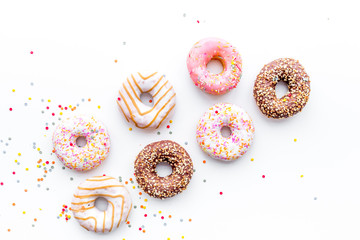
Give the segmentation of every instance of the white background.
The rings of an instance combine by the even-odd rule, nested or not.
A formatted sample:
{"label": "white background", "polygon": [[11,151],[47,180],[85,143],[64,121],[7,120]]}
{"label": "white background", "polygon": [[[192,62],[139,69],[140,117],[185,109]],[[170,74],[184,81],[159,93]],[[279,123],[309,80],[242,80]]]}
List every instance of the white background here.
{"label": "white background", "polygon": [[[0,137],[0,182],[5,183],[0,188],[0,239],[169,239],[247,239],[359,239],[360,209],[359,107],[358,100],[360,83],[359,70],[360,39],[359,34],[360,17],[356,1],[135,1],[0,1]],[[143,195],[139,200],[138,190],[131,189],[136,183],[128,185],[136,208],[129,218],[131,228],[124,224],[117,231],[104,235],[85,231],[73,218],[66,222],[63,217],[57,218],[64,203],[69,205],[76,186],[87,177],[102,174],[128,179],[133,176],[133,163],[137,154],[147,143],[162,139],[171,139],[183,145],[192,157],[196,171],[187,190],[173,198],[162,201]],[[52,155],[51,134],[60,114],[59,104],[66,106],[80,104],[75,111],[63,111],[62,117],[80,114],[91,114],[103,121],[109,130],[112,143],[110,155],[103,165],[91,172],[81,173],[62,169],[61,163]],[[164,73],[174,86],[177,93],[177,103],[170,127],[152,131],[136,129],[126,122],[116,106],[117,90],[122,82],[130,73],[147,69]],[[266,119],[257,108],[252,93],[253,82],[263,65],[280,57],[297,58],[305,68],[311,79],[310,100],[302,112],[291,118],[283,120]],[[230,102],[243,107],[253,119],[256,129],[254,142],[247,154],[231,164],[211,159],[202,152],[196,142],[195,131],[198,119],[209,107],[218,102]],[[212,96],[202,92],[192,84],[186,65],[186,57],[193,44],[204,37],[220,37],[235,45],[243,58],[243,76],[237,88],[222,96]],[[44,171],[36,167],[39,158],[55,162],[55,167],[38,187],[37,178],[42,177]],[[34,141],[42,153],[32,147]],[[47,122],[50,130],[44,130]],[[139,208],[142,203],[147,209]],[[141,226],[146,232],[138,231]]]}

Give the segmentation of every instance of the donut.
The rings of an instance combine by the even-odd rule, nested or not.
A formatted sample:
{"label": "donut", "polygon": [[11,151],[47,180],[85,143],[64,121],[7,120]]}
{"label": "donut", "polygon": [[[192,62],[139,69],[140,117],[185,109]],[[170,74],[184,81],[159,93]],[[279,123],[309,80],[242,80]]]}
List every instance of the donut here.
{"label": "donut", "polygon": [[[147,128],[158,128],[164,120],[168,118],[175,106],[175,99],[176,94],[172,85],[165,77],[165,75],[161,75],[156,72],[149,75],[142,75],[141,73],[131,74],[131,76],[124,81],[119,91],[120,96],[117,100],[118,106],[128,122],[131,121],[135,124],[135,126],[142,129]],[[143,93],[148,93],[152,96],[153,106],[151,107],[141,102],[140,95]]]}
{"label": "donut", "polygon": [[[263,114],[270,118],[279,119],[290,117],[302,110],[308,101],[310,93],[310,79],[303,66],[296,60],[289,58],[280,58],[269,63],[264,66],[258,75],[255,82],[253,92],[256,103]],[[275,90],[276,84],[280,81],[284,81],[288,86],[289,92],[279,99],[277,98]]]}
{"label": "donut", "polygon": [[[148,194],[153,197],[163,199],[175,196],[177,194],[185,190],[191,179],[193,172],[193,164],[191,158],[184,148],[177,143],[169,140],[161,140],[163,141],[154,142],[145,146],[141,152],[137,155],[134,166],[135,170],[135,175],[138,185]],[[166,162],[172,167],[172,172],[169,176],[161,177],[156,173],[156,166],[161,162]]]}
{"label": "donut", "polygon": [[[226,161],[234,160],[245,154],[252,142],[255,128],[249,115],[241,108],[233,104],[225,103],[218,103],[213,106],[201,117],[197,126],[196,135],[196,139],[203,151],[213,158]],[[230,136],[226,138],[221,135],[221,128],[226,126],[230,128],[231,132]]]}
{"label": "donut", "polygon": [[[224,40],[217,38],[205,38],[196,43],[191,49],[187,59],[187,67],[191,78],[196,86],[208,93],[216,95],[220,95],[225,93],[236,87],[242,75],[242,59],[240,55],[237,51],[234,46]],[[207,65],[212,59],[219,60],[223,66],[223,71],[218,74],[214,74],[207,71]]]}
{"label": "donut", "polygon": [[[79,171],[86,171],[98,167],[106,158],[109,152],[110,146],[110,142],[109,135],[104,125],[93,117],[87,116],[77,116],[64,119],[56,128],[53,134],[52,140],[55,154],[63,163],[67,167]],[[86,145],[83,147],[78,147],[76,143],[77,138],[83,136],[86,140]]]}
{"label": "donut", "polygon": [[[121,184],[115,178],[107,176],[96,176],[91,178],[87,179],[78,186],[73,196],[73,199],[71,203],[71,209],[75,219],[77,219],[82,227],[89,231],[106,233],[104,232],[110,232],[115,229],[118,228],[121,223],[126,222],[132,208],[132,201],[129,193],[125,186]],[[99,210],[95,205],[95,201],[101,197],[108,201],[107,209],[104,211]]]}

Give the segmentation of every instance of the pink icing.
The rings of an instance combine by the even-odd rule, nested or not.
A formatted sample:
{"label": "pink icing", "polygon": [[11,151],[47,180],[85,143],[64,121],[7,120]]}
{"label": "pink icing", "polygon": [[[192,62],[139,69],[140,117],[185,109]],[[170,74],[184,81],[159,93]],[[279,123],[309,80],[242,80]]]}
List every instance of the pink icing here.
{"label": "pink icing", "polygon": [[[240,55],[232,45],[224,40],[217,38],[208,38],[198,41],[191,49],[187,59],[187,65],[191,78],[195,84],[197,86],[208,93],[216,95],[220,95],[225,93],[233,88],[235,88],[240,80],[242,73],[242,60]],[[222,73],[218,74],[214,74],[207,71],[207,64],[213,59],[219,59],[223,64],[224,69]]]}

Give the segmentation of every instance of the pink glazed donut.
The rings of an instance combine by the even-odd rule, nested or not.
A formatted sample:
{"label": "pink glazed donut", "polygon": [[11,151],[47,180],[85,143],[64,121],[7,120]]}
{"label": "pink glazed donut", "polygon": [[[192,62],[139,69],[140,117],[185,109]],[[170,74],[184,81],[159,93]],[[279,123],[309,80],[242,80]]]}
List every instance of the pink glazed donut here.
{"label": "pink glazed donut", "polygon": [[[236,87],[242,75],[242,60],[240,55],[232,45],[224,40],[217,38],[207,38],[199,41],[191,49],[187,59],[187,67],[189,71],[191,79],[192,79],[196,86],[208,93],[216,95],[220,95],[225,93]],[[219,60],[223,66],[223,71],[218,74],[214,74],[207,71],[207,64],[212,60]]]}

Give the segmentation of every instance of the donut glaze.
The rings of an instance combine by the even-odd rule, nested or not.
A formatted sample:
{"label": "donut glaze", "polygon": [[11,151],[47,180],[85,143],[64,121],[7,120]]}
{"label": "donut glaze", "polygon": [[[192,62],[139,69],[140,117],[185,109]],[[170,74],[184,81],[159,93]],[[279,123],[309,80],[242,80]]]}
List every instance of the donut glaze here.
{"label": "donut glaze", "polygon": [[[242,58],[235,48],[229,43],[224,40],[217,38],[207,38],[199,41],[191,49],[187,59],[187,67],[191,78],[196,86],[208,93],[216,95],[220,95],[225,93],[236,87],[242,75]],[[207,64],[213,59],[219,60],[223,66],[223,71],[219,74],[214,74],[207,71]]]}
{"label": "donut glaze", "polygon": [[[149,75],[143,75],[140,73],[133,74],[124,81],[119,91],[120,97],[116,100],[121,111],[128,122],[131,121],[139,128],[158,128],[164,120],[168,118],[175,106],[175,99],[176,94],[173,87],[169,81],[165,79],[165,75],[161,75],[156,72]],[[153,98],[153,106],[151,107],[141,102],[140,95],[143,93],[149,93]]]}
{"label": "donut glaze", "polygon": [[[80,225],[89,231],[106,233],[118,228],[121,223],[126,222],[132,208],[132,203],[130,195],[124,185],[120,184],[115,178],[107,176],[98,176],[87,179],[77,187],[73,197],[71,208],[75,218],[79,221]],[[100,197],[105,198],[108,203],[106,211],[101,211],[95,207],[95,200]]]}
{"label": "donut glaze", "polygon": [[[64,119],[61,124],[58,125],[53,134],[52,140],[53,142],[54,152],[66,167],[79,171],[86,171],[98,167],[106,158],[109,152],[110,146],[110,139],[107,131],[104,125],[93,117],[85,116],[77,116]],[[86,137],[86,145],[83,147],[78,147],[76,143],[77,138],[81,136]]]}
{"label": "donut glaze", "polygon": [[[213,158],[228,161],[234,160],[245,154],[252,142],[255,129],[252,121],[249,115],[241,108],[235,105],[226,103],[219,103],[209,108],[209,109],[200,119],[197,128],[196,135],[197,141],[204,152]],[[229,127],[231,131],[231,135],[226,138],[222,136],[220,131],[223,126]]]}
{"label": "donut glaze", "polygon": [[[301,111],[305,106],[309,98],[310,92],[310,79],[303,66],[296,60],[289,58],[280,58],[269,63],[264,66],[258,75],[254,85],[254,89],[253,92],[256,103],[263,114],[270,118],[280,119],[289,117]],[[275,90],[276,84],[280,81],[284,81],[288,86],[289,92],[279,99],[277,98]]]}
{"label": "donut glaze", "polygon": [[[140,187],[148,194],[153,197],[162,199],[172,197],[186,189],[186,188],[190,181],[193,173],[193,164],[191,158],[184,148],[177,143],[169,140],[162,140],[164,141],[154,142],[146,146],[138,155],[135,161],[135,177]],[[157,174],[156,169],[157,164],[161,162],[167,162],[172,168],[172,172],[169,176],[161,177]]]}

